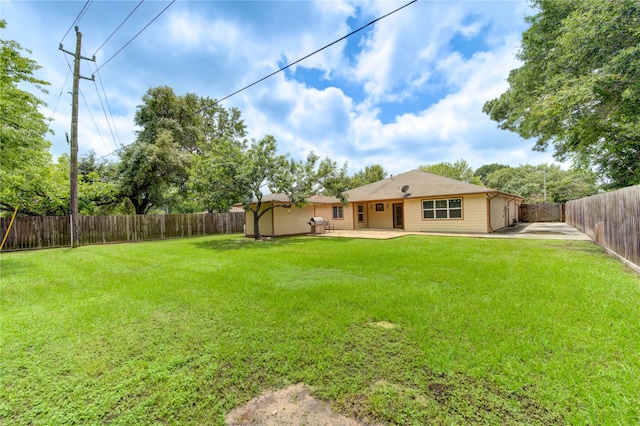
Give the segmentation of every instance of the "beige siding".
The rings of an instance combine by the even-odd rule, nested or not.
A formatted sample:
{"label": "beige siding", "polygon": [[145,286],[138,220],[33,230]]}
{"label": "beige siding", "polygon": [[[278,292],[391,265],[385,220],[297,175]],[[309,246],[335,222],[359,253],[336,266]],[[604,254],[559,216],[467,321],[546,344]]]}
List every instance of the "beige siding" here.
{"label": "beige siding", "polygon": [[[383,202],[375,202],[369,203],[368,218],[369,228],[378,229],[393,229],[393,211],[392,206],[393,202],[389,201]],[[382,204],[384,210],[380,211],[376,210],[376,204]]]}
{"label": "beige siding", "polygon": [[274,224],[274,235],[277,236],[302,234],[309,233],[311,229],[310,225],[308,223],[310,218],[314,216],[314,209],[312,205],[307,205],[300,208],[293,206],[290,208],[277,208],[273,210]]}
{"label": "beige siding", "polygon": [[[330,221],[331,225],[336,229],[354,229],[354,220],[353,205],[343,206],[343,219],[333,219],[333,205],[317,204],[315,207],[315,212],[314,216],[322,217],[326,220]],[[335,206],[339,206],[343,204],[335,204]]]}
{"label": "beige siding", "polygon": [[493,231],[498,230],[505,227],[505,213],[506,201],[503,196],[498,196],[489,200],[490,204],[490,213],[491,217],[490,226]]}
{"label": "beige siding", "polygon": [[[260,219],[259,226],[260,231],[261,235],[266,236],[274,236],[273,231],[273,209],[263,215]],[[254,216],[252,211],[246,211],[246,226],[245,235],[250,236],[254,236]],[[267,204],[262,206],[264,208],[270,204]]]}
{"label": "beige siding", "polygon": [[450,198],[462,198],[463,219],[455,219],[439,220],[435,219],[427,220],[422,219],[422,199],[411,199],[405,200],[404,218],[405,222],[405,230],[413,232],[441,232],[464,233],[487,233],[487,202],[485,193],[484,194],[468,195],[460,197],[447,197]]}
{"label": "beige siding", "polygon": [[491,205],[490,209],[491,213],[491,227],[493,231],[498,230],[510,225],[513,221],[513,219],[518,217],[518,206],[521,202],[514,198],[500,195],[490,200]]}
{"label": "beige siding", "polygon": [[[353,218],[355,229],[361,229],[369,227],[368,221],[369,217],[369,203],[355,203],[351,205],[353,209]],[[363,209],[364,221],[362,222],[358,222],[358,205],[362,205]]]}

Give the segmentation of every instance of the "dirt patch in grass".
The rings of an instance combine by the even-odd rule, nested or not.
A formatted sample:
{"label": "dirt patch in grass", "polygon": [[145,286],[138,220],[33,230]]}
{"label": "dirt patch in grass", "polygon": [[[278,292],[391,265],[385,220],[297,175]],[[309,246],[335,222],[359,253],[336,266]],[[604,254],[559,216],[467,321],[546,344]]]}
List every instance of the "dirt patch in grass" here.
{"label": "dirt patch in grass", "polygon": [[235,409],[228,414],[225,420],[228,426],[245,426],[253,425],[272,426],[314,425],[359,426],[364,424],[333,411],[330,406],[313,397],[306,386],[302,384],[296,384],[281,390],[264,394]]}

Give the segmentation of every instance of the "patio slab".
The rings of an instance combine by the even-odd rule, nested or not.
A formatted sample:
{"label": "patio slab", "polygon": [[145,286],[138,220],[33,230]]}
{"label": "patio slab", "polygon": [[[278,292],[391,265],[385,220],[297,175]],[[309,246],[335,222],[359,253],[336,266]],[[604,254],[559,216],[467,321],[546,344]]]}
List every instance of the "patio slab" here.
{"label": "patio slab", "polygon": [[370,239],[389,239],[409,235],[453,236],[479,238],[503,238],[526,239],[544,239],[565,240],[592,241],[590,237],[571,226],[565,223],[546,223],[521,223],[516,226],[502,229],[490,234],[437,233],[431,232],[409,232],[399,229],[375,229],[369,228],[354,230],[335,230],[321,234],[313,235],[319,237],[357,238]]}

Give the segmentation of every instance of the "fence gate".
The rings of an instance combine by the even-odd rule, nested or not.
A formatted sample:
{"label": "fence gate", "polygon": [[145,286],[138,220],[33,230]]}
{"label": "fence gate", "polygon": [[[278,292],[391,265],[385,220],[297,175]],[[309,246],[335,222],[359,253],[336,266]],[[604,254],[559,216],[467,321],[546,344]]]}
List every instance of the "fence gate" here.
{"label": "fence gate", "polygon": [[561,203],[548,203],[546,204],[522,204],[520,207],[519,222],[565,222],[565,205]]}

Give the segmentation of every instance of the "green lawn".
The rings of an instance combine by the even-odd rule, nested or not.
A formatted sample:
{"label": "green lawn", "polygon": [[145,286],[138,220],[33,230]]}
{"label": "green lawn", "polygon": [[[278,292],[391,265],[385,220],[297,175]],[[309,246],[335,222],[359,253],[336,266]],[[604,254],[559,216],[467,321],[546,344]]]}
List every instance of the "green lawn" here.
{"label": "green lawn", "polygon": [[[301,382],[310,386],[314,394],[349,416],[391,424],[636,424],[640,423],[640,278],[590,243],[574,242],[411,236],[390,240],[362,240],[297,237],[258,242],[237,235],[2,254],[0,424],[148,424],[157,423],[222,424],[225,413],[263,392]],[[378,320],[398,325],[391,329],[374,326]]]}

